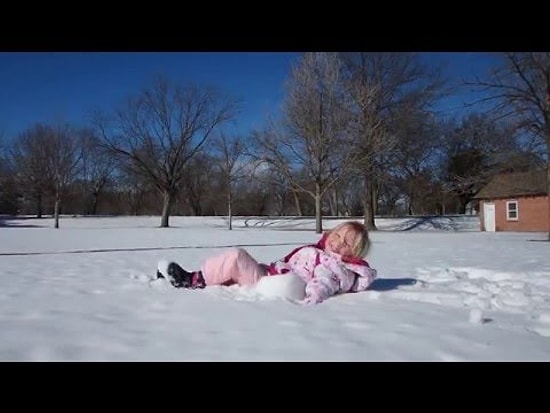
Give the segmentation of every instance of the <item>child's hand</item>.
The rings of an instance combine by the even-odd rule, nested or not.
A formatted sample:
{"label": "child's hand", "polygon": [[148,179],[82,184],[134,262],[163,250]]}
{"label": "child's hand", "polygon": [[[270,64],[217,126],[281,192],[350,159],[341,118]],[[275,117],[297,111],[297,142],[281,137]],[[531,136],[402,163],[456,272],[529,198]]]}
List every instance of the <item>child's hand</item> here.
{"label": "child's hand", "polygon": [[321,301],[319,297],[315,295],[307,295],[302,301],[301,303],[304,305],[312,305],[320,303]]}
{"label": "child's hand", "polygon": [[272,269],[274,269],[277,274],[284,274],[290,272],[291,268],[289,264],[283,261],[276,261],[271,264]]}

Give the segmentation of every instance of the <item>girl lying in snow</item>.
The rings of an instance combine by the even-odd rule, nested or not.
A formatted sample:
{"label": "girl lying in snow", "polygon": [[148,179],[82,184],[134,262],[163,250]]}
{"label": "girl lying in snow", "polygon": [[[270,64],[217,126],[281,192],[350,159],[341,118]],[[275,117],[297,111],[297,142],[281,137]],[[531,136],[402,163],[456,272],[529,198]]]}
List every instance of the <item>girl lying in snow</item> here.
{"label": "girl lying in snow", "polygon": [[203,288],[210,285],[230,285],[237,284],[243,286],[255,285],[264,277],[284,274],[298,276],[305,283],[305,297],[302,302],[306,304],[316,304],[336,294],[366,290],[375,278],[377,273],[363,258],[367,254],[370,244],[368,233],[364,225],[354,221],[344,223],[325,233],[317,243],[296,248],[283,258],[268,265],[259,263],[243,248],[231,248],[218,255],[206,259],[199,271],[188,272],[175,262],[160,262],[157,271],[157,278],[167,278],[175,288]]}

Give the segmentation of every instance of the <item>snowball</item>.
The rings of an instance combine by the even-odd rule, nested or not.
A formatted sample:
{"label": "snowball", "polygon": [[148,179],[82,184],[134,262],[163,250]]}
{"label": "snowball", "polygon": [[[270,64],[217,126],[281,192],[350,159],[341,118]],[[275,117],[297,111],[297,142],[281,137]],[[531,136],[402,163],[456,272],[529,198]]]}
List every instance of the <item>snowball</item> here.
{"label": "snowball", "polygon": [[470,323],[478,324],[482,324],[484,320],[482,310],[478,308],[475,308],[471,310],[470,309],[469,318]]}
{"label": "snowball", "polygon": [[260,279],[256,285],[256,292],[266,297],[273,298],[278,298],[292,300],[303,300],[305,296],[305,281],[298,276],[292,273],[280,274],[282,275],[265,276]]}

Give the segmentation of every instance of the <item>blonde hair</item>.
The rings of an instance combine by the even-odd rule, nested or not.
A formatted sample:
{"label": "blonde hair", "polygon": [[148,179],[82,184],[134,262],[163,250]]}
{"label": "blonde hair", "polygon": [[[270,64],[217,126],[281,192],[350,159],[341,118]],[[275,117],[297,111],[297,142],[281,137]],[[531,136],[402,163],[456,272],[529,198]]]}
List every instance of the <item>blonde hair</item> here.
{"label": "blonde hair", "polygon": [[341,228],[348,227],[352,229],[358,236],[356,239],[355,245],[353,245],[352,249],[353,255],[359,258],[362,258],[366,256],[370,248],[370,241],[368,231],[365,225],[359,222],[355,221],[348,221],[338,225],[334,228],[330,230],[328,235],[333,232],[340,230]]}

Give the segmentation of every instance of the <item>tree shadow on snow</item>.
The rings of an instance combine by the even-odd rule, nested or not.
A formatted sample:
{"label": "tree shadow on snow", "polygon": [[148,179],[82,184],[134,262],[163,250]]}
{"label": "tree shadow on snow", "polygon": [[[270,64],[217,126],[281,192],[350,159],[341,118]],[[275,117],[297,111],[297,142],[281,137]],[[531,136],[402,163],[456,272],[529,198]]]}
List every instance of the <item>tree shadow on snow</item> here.
{"label": "tree shadow on snow", "polygon": [[407,286],[416,285],[418,282],[418,280],[411,278],[376,278],[369,287],[369,290],[376,291],[386,291],[390,290],[397,289],[403,286]]}
{"label": "tree shadow on snow", "polygon": [[22,224],[25,220],[32,219],[36,219],[35,217],[29,218],[31,217],[21,217],[4,215],[0,215],[0,227],[5,228],[39,228],[40,226],[32,224]]}
{"label": "tree shadow on snow", "polygon": [[417,229],[430,228],[438,230],[455,230],[455,231],[459,229],[459,224],[456,219],[456,217],[450,216],[420,216],[408,220],[404,222],[395,229],[401,231],[412,231]]}

